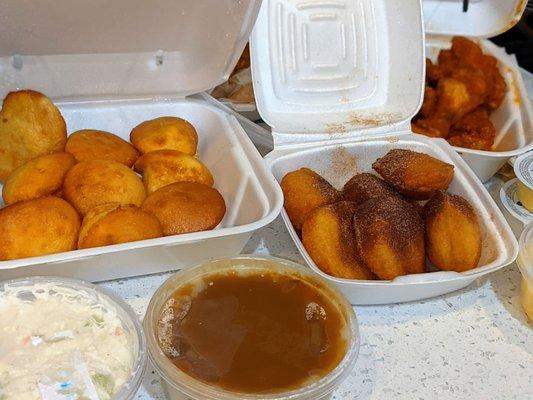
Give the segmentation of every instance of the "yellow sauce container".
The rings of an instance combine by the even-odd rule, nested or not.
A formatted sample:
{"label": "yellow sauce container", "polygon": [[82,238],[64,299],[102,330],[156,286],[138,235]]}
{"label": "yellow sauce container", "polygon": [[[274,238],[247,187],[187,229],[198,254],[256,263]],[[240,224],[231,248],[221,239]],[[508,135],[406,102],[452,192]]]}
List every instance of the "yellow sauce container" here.
{"label": "yellow sauce container", "polygon": [[521,293],[521,302],[524,310],[529,319],[533,322],[533,223],[529,223],[524,229],[519,240],[519,254],[517,260],[517,264],[522,274]]}

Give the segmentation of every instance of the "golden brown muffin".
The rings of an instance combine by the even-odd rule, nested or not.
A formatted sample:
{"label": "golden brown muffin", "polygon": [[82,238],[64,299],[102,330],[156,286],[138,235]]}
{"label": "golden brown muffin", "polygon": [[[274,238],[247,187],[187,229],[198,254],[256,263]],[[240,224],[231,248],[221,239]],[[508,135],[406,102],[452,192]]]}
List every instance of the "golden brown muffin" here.
{"label": "golden brown muffin", "polygon": [[364,262],[371,271],[381,279],[390,280],[402,275],[421,273],[425,271],[424,229],[422,220],[415,208],[410,204],[397,198],[389,196],[382,198],[372,198],[357,208],[354,217],[354,223],[355,237],[357,250]]}
{"label": "golden brown muffin", "polygon": [[9,93],[5,98],[0,113],[0,181],[5,181],[15,168],[38,156],[63,151],[65,146],[66,138],[66,124],[59,110],[46,96],[38,92],[29,90],[23,90]]}
{"label": "golden brown muffin", "polygon": [[214,181],[210,171],[201,161],[194,157],[175,150],[159,150],[142,155],[135,164],[134,169],[142,175],[147,194],[149,194],[162,187],[175,182],[182,182],[184,181],[201,183],[210,186],[214,185]]}
{"label": "golden brown muffin", "polygon": [[454,166],[444,162],[426,154],[403,149],[393,149],[384,156],[375,161],[372,166],[383,178],[387,182],[402,194],[408,197],[419,200],[427,199],[433,196],[437,191],[447,189],[453,178],[454,170]]}
{"label": "golden brown muffin", "polygon": [[72,206],[62,199],[55,197],[44,197],[15,203],[0,210],[0,260],[7,260],[51,254],[75,249],[80,225],[80,219],[78,214]]}
{"label": "golden brown muffin", "polygon": [[84,161],[77,164],[67,173],[63,186],[63,197],[76,208],[81,215],[85,215],[89,210],[101,204],[110,203],[131,204],[140,206],[146,197],[145,190],[141,180],[132,170],[122,164],[113,161],[103,160],[94,160],[92,161]]}
{"label": "golden brown muffin", "polygon": [[354,176],[344,185],[343,192],[343,198],[348,201],[354,202],[358,205],[362,204],[372,198],[379,197],[394,196],[400,198],[401,197],[393,188],[380,178],[370,173],[359,173]]}
{"label": "golden brown muffin", "polygon": [[161,237],[163,233],[159,220],[154,216],[133,205],[123,205],[116,203],[108,203],[97,206],[89,211],[85,216],[81,227],[78,242],[78,249],[103,246],[135,241]]}
{"label": "golden brown muffin", "polygon": [[142,209],[156,216],[161,223],[164,235],[170,235],[209,230],[215,228],[223,218],[226,210],[224,199],[219,192],[215,189],[203,184],[192,182],[178,182],[163,187],[150,194],[142,205]]}
{"label": "golden brown muffin", "polygon": [[158,150],[177,150],[189,155],[195,155],[197,150],[198,138],[196,130],[189,122],[183,119],[175,117],[162,117],[146,121],[136,126],[130,133],[130,141],[142,154]]}
{"label": "golden brown muffin", "polygon": [[59,194],[66,174],[75,163],[74,157],[68,153],[62,152],[42,156],[35,158],[16,168],[10,175],[3,187],[3,197],[5,204],[9,205],[19,201],[29,200],[35,198]]}
{"label": "golden brown muffin", "polygon": [[115,161],[130,167],[135,163],[139,155],[138,151],[128,142],[113,134],[105,131],[95,130],[80,130],[73,133],[69,136],[66,144],[65,151],[73,155],[77,162],[99,159]]}
{"label": "golden brown muffin", "polygon": [[340,199],[340,193],[327,181],[317,173],[308,168],[301,168],[297,170],[288,173],[282,178],[281,185],[284,196],[284,207],[295,229],[300,230],[302,226],[307,214],[320,206],[334,203]]}
{"label": "golden brown muffin", "polygon": [[462,272],[477,267],[481,254],[482,245],[481,232],[475,211],[468,201],[460,196],[439,192],[430,200],[426,204],[423,211],[426,229],[426,238],[428,257],[433,264],[441,270]]}
{"label": "golden brown muffin", "polygon": [[302,227],[302,242],[306,250],[317,266],[323,271],[331,276],[349,279],[375,279],[374,275],[366,267],[356,252],[353,224],[353,218],[357,205],[347,201],[343,201],[333,204],[319,207],[309,213]]}

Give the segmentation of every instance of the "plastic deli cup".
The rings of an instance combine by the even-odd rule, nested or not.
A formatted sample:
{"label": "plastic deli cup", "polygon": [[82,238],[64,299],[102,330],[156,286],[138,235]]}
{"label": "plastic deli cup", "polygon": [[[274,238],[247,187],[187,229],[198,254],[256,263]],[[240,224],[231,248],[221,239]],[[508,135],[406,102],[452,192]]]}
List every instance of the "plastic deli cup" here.
{"label": "plastic deli cup", "polygon": [[[274,258],[255,258],[243,256],[211,261],[177,273],[170,278],[156,291],[149,304],[144,321],[144,325],[150,358],[162,379],[169,400],[222,400],[229,399],[236,400],[329,399],[334,390],[353,368],[359,349],[358,324],[352,307],[340,292],[302,266],[288,261]],[[323,316],[322,337],[328,345],[320,347],[320,354],[331,350],[336,356],[334,364],[318,373],[316,369],[305,371],[309,364],[298,364],[306,378],[287,389],[276,389],[277,383],[270,383],[267,390],[236,389],[221,381],[235,372],[232,368],[244,359],[258,365],[242,369],[231,376],[246,376],[255,382],[257,376],[266,377],[274,370],[285,379],[275,368],[264,373],[266,367],[260,358],[265,354],[278,354],[270,359],[278,360],[279,355],[285,356],[287,372],[295,369],[291,363],[301,355],[290,358],[294,347],[302,347],[306,352],[312,339],[294,340],[298,336],[287,333],[287,326],[296,326],[295,333],[316,331],[316,324],[307,331],[307,323],[317,317]],[[306,304],[307,298],[294,298],[285,308],[278,303],[292,298],[297,293],[311,293],[318,301]],[[214,371],[214,379],[204,379],[194,374],[195,363],[209,362],[195,371]],[[282,291],[279,297],[265,294],[261,285],[267,283]],[[303,320],[290,319],[277,326],[278,309],[283,315],[302,316]],[[336,339],[331,328],[334,321],[343,322]],[[266,338],[264,331],[271,332],[271,327],[277,327],[280,335]],[[249,289],[251,298],[254,292],[262,296],[254,302],[247,299]],[[213,319],[228,328],[214,330]],[[251,320],[262,323],[260,330],[251,328]],[[169,339],[187,338],[188,342],[168,343]],[[228,306],[223,312],[219,311],[221,302],[227,302]],[[233,285],[238,285],[226,295],[221,294]],[[233,310],[230,318],[225,317],[225,310]],[[205,319],[199,310],[211,314]],[[214,346],[216,350],[206,350],[206,346]],[[208,298],[218,292],[216,299]],[[178,364],[186,357],[186,364]],[[342,342],[334,341],[342,336]],[[335,348],[343,350],[335,354]],[[222,361],[225,356],[230,362]],[[251,385],[248,378],[245,385]]]}
{"label": "plastic deli cup", "polygon": [[529,212],[533,212],[533,152],[528,152],[517,158],[513,166],[515,174],[518,180],[517,193],[518,198],[525,209]]}
{"label": "plastic deli cup", "polygon": [[82,281],[57,277],[32,277],[0,282],[0,398],[54,400],[62,399],[119,400],[132,399],[139,388],[146,361],[146,343],[140,322],[129,306],[110,292]]}
{"label": "plastic deli cup", "polygon": [[522,274],[521,293],[521,300],[524,311],[530,320],[533,321],[533,223],[529,223],[524,229],[520,237],[519,244],[519,254],[517,260],[517,264]]}

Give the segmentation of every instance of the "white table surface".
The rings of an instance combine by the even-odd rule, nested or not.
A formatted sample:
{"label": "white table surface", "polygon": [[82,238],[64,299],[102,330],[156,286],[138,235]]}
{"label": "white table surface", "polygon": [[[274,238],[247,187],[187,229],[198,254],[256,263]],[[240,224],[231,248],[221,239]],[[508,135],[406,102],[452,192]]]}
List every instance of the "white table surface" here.
{"label": "white table surface", "polygon": [[[356,306],[355,310],[360,324],[361,346],[358,361],[350,377],[339,387],[332,399],[392,399],[399,400],[440,399],[514,399],[533,400],[533,324],[527,322],[519,301],[520,274],[514,264],[457,292],[424,301],[396,305],[374,306]],[[269,254],[299,262],[303,262],[279,217],[270,225],[256,232],[245,248],[244,253]],[[170,275],[170,273],[101,283],[125,299],[141,318],[154,291]],[[144,400],[165,400],[157,373],[148,365],[143,384],[136,398]]]}

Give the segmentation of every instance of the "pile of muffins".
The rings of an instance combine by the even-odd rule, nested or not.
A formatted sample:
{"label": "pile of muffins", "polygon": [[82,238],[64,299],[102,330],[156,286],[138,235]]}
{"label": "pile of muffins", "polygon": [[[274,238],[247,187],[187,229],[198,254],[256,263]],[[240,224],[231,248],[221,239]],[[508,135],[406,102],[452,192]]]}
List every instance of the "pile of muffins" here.
{"label": "pile of muffins", "polygon": [[88,129],[74,132],[68,136],[65,122],[56,106],[43,94],[29,90],[8,93],[4,100],[0,116],[0,179],[3,183],[2,195],[5,205],[0,211],[0,260],[17,259],[85,248],[103,246],[179,234],[214,229],[222,220],[227,210],[222,195],[213,187],[214,179],[209,169],[196,157],[198,141],[197,131],[189,122],[177,117],[162,117],[144,122],[133,128],[130,135],[130,143],[109,132]]}

